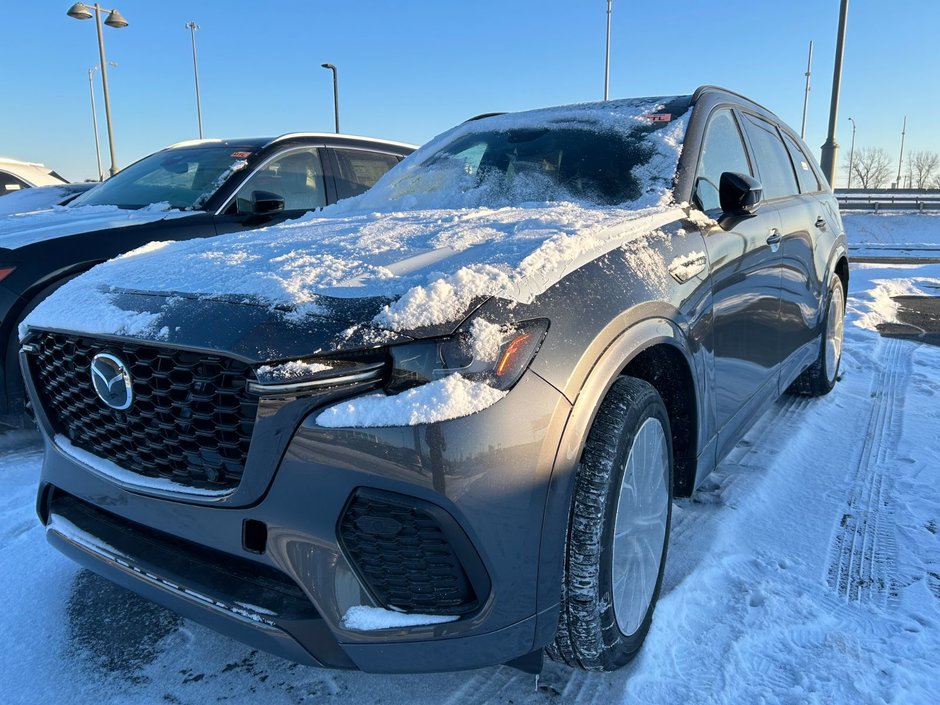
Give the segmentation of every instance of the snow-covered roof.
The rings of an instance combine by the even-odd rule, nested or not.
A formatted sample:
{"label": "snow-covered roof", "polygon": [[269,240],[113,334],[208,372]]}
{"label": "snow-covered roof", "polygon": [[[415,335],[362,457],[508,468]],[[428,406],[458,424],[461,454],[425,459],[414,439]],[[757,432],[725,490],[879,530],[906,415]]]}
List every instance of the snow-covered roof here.
{"label": "snow-covered roof", "polygon": [[33,186],[56,185],[68,182],[53,171],[41,163],[27,162],[4,157],[0,157],[0,170],[12,174]]}

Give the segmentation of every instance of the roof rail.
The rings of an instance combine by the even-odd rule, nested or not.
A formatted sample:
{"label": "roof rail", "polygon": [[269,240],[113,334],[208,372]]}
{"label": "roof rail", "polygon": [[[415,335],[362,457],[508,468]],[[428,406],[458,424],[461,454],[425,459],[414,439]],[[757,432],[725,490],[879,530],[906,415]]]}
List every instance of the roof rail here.
{"label": "roof rail", "polygon": [[417,145],[401,142],[378,138],[354,135],[334,133],[310,132],[296,132],[292,133],[286,133],[272,139],[265,143],[263,147],[266,147],[272,144],[289,139],[302,137],[317,138],[329,138],[344,137],[365,140],[381,144],[398,147],[403,147],[411,149],[417,149]]}
{"label": "roof rail", "polygon": [[480,114],[472,117],[464,121],[466,123],[492,117],[506,114],[504,111],[502,112],[492,112]]}

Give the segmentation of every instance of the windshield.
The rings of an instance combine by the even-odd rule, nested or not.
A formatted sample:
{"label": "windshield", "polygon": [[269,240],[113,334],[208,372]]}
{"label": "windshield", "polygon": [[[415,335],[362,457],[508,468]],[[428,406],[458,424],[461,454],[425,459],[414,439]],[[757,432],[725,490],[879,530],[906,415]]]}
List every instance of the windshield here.
{"label": "windshield", "polygon": [[689,106],[689,99],[677,98],[611,102],[496,116],[466,123],[434,140],[385,176],[356,206],[418,208],[503,207],[523,204],[565,201],[595,206],[616,206],[656,201],[671,190]]}
{"label": "windshield", "polygon": [[235,150],[230,146],[200,146],[165,150],[145,158],[126,168],[93,189],[72,201],[70,206],[100,205],[115,205],[122,208],[135,209],[158,203],[168,203],[170,207],[184,210],[200,208],[224,183],[231,174],[243,167],[249,153]]}

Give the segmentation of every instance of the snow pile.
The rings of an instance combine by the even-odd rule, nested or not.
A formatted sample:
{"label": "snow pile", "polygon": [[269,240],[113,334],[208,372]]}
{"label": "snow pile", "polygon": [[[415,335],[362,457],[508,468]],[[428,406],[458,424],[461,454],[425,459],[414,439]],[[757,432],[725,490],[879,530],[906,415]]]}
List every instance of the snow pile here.
{"label": "snow pile", "polygon": [[297,360],[275,365],[264,365],[256,369],[256,373],[260,383],[273,383],[290,382],[295,380],[307,378],[318,373],[332,369],[328,364],[312,363],[301,360]]}
{"label": "snow pile", "polygon": [[503,342],[510,332],[508,327],[491,323],[482,318],[475,318],[470,327],[471,339],[471,351],[474,360],[484,362],[496,362],[500,352]]}
{"label": "snow pile", "polygon": [[[119,291],[168,292],[204,297],[244,296],[245,300],[302,314],[316,313],[318,297],[379,297],[392,301],[375,319],[377,325],[401,331],[451,322],[465,314],[475,300],[492,296],[527,303],[571,272],[598,257],[685,216],[683,210],[673,205],[671,188],[688,114],[642,137],[653,153],[648,163],[636,169],[642,193],[637,200],[614,207],[568,201],[466,206],[480,199],[461,190],[461,174],[446,178],[434,170],[435,188],[396,198],[400,184],[413,176],[422,158],[453,136],[485,128],[475,123],[463,125],[440,137],[392,170],[371,191],[282,225],[208,239],[177,242],[126,254],[71,282],[33,311],[26,324],[95,334],[144,335],[137,312],[122,311],[111,302]],[[662,103],[628,101],[547,110],[492,118],[497,127],[577,124],[585,129],[637,130]],[[160,330],[159,316],[150,320],[151,332]],[[78,320],[75,311],[87,311]]]}
{"label": "snow pile", "polygon": [[363,606],[353,606],[348,609],[342,620],[343,626],[347,629],[361,631],[432,625],[457,621],[458,616],[413,614],[398,612],[375,607]]}
{"label": "snow pile", "polygon": [[329,407],[318,415],[316,421],[318,425],[330,428],[412,426],[450,420],[476,413],[494,404],[508,393],[495,389],[484,383],[469,380],[458,374],[453,374],[441,379],[430,382],[394,395],[372,394],[354,398]]}
{"label": "snow pile", "polygon": [[[937,297],[940,292],[940,266],[936,265],[899,264],[892,267],[892,277],[886,279],[878,275],[884,272],[883,265],[869,264],[856,264],[854,275],[865,277],[868,285],[865,294],[848,303],[848,310],[854,314],[854,324],[862,328],[877,332],[880,325],[898,322],[898,305],[894,297],[909,296]],[[915,276],[896,276],[902,272],[916,274]]]}

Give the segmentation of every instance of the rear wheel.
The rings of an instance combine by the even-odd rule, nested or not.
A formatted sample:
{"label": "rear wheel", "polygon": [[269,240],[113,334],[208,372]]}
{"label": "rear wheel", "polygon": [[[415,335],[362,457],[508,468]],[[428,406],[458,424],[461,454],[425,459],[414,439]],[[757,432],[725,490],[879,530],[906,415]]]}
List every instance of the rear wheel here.
{"label": "rear wheel", "polygon": [[559,627],[554,643],[547,649],[550,657],[587,670],[608,671],[622,667],[634,657],[647,634],[661,586],[671,519],[673,459],[669,418],[662,400],[652,385],[636,378],[622,377],[615,382],[602,403],[588,437],[579,467],[569,521]]}
{"label": "rear wheel", "polygon": [[794,394],[809,396],[821,396],[830,392],[836,383],[841,362],[844,332],[845,295],[841,278],[833,275],[828,298],[826,317],[823,328],[823,335],[820,342],[820,351],[817,360],[796,379],[787,391]]}

